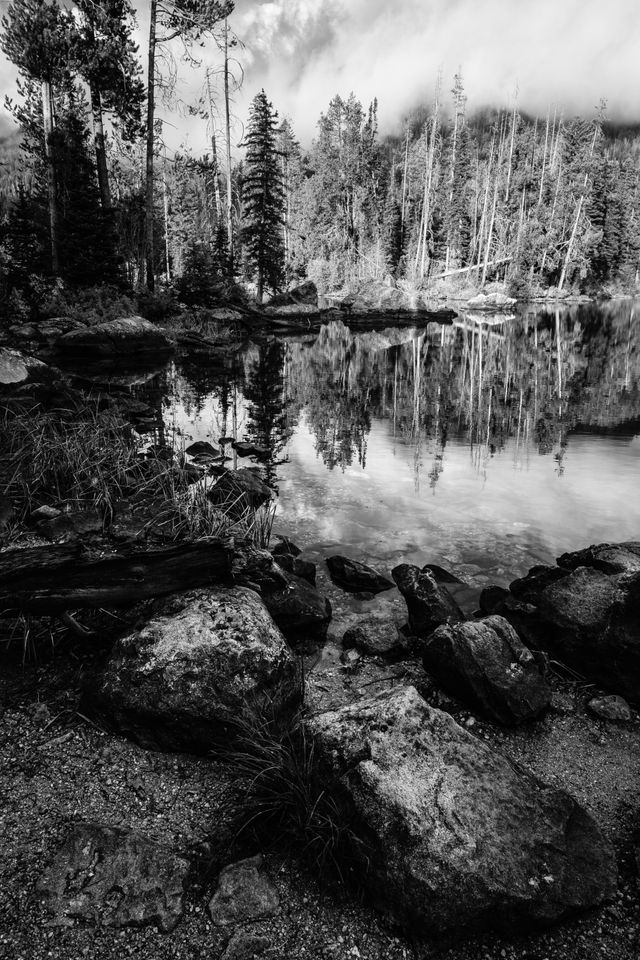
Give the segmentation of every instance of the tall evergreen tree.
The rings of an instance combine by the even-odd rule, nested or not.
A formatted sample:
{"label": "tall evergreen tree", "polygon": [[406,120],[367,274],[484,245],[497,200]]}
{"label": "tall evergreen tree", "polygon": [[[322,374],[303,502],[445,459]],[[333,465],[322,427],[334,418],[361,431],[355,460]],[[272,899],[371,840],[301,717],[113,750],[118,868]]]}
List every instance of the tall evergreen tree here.
{"label": "tall evergreen tree", "polygon": [[243,221],[242,238],[248,265],[256,280],[257,300],[262,303],[264,287],[268,286],[273,292],[280,288],[284,279],[285,254],[283,236],[283,226],[285,222],[285,193],[277,139],[277,115],[263,89],[254,98],[251,105],[247,133],[245,137],[246,155],[243,184]]}

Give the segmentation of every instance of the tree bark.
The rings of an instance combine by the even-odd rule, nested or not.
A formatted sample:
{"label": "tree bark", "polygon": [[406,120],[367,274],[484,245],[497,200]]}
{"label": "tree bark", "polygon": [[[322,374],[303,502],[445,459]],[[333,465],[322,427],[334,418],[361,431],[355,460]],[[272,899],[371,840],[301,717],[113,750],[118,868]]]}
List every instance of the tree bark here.
{"label": "tree bark", "polygon": [[233,278],[234,268],[234,253],[232,191],[231,162],[230,121],[229,86],[228,34],[228,21],[225,17],[224,32],[224,89],[225,111],[226,153],[226,182],[227,242],[229,262],[229,277]]}
{"label": "tree bark", "polygon": [[41,91],[42,97],[43,127],[47,174],[47,182],[52,274],[59,277],[60,271],[59,226],[57,196],[57,182],[53,138],[54,128],[52,102],[52,90],[50,81],[43,81]]}
{"label": "tree bark", "polygon": [[157,0],[150,0],[150,16],[148,62],[147,95],[146,167],[145,194],[145,242],[146,284],[148,290],[153,292],[155,284],[154,267],[154,154],[155,141],[154,130],[155,106],[155,63]]}
{"label": "tree bark", "polygon": [[105,140],[102,109],[102,104],[100,90],[93,82],[90,86],[90,95],[94,132],[94,140],[98,181],[102,210],[107,211],[111,209],[111,197],[107,165]]}
{"label": "tree bark", "polygon": [[157,547],[126,544],[114,549],[105,548],[104,544],[89,546],[78,543],[8,550],[0,555],[0,618],[22,612],[37,615],[59,615],[68,610],[119,606],[180,591],[222,582],[239,584],[250,583],[267,592],[281,587],[283,578],[269,554],[255,549],[252,545],[230,540],[205,540]]}

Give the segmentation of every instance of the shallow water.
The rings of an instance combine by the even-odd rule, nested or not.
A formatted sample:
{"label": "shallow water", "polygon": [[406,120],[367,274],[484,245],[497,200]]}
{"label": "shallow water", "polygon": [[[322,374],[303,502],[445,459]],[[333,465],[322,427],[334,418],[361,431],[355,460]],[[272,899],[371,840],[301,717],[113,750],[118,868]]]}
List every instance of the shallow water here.
{"label": "shallow water", "polygon": [[[536,563],[549,562],[560,553],[605,540],[640,539],[640,331],[633,302],[622,302],[599,307],[591,306],[552,311],[530,307],[507,320],[463,312],[453,326],[362,332],[332,322],[316,336],[281,338],[249,347],[224,370],[193,362],[170,367],[162,382],[165,429],[190,439],[250,438],[271,452],[262,469],[279,494],[275,532],[288,535],[317,560],[337,551],[388,568],[401,561],[440,563],[477,586],[486,582],[507,583]],[[237,458],[238,467],[256,462]]]}

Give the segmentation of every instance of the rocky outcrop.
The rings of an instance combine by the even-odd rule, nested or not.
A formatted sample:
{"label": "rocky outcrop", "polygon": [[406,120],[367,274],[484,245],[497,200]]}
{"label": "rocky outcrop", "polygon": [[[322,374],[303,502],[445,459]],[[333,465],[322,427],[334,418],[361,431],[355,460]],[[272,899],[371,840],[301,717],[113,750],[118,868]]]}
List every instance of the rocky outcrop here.
{"label": "rocky outcrop", "polygon": [[326,561],[332,581],[346,591],[354,593],[365,592],[374,594],[394,588],[394,583],[366,564],[340,555],[327,557]]}
{"label": "rocky outcrop", "polygon": [[219,875],[217,888],[209,904],[209,913],[214,924],[221,926],[243,922],[248,922],[279,914],[279,898],[276,888],[263,870],[263,859],[260,854],[226,866]]}
{"label": "rocky outcrop", "polygon": [[468,308],[477,311],[485,311],[508,310],[516,304],[516,299],[499,292],[485,294],[481,293],[468,300],[467,304]]}
{"label": "rocky outcrop", "polygon": [[149,355],[155,359],[170,355],[174,349],[173,343],[158,326],[138,316],[131,316],[98,323],[89,327],[82,327],[71,331],[58,338],[54,344],[56,351],[66,356],[84,358],[91,360],[108,360],[120,357],[124,360],[129,360],[134,356]]}
{"label": "rocky outcrop", "polygon": [[613,850],[589,815],[566,793],[545,785],[458,726],[451,717],[427,705],[414,688],[408,686],[308,720],[321,760],[327,767],[327,780],[362,840],[369,864],[363,863],[362,880],[375,906],[393,921],[412,931],[441,932],[471,925],[480,928],[498,923],[516,925],[524,921],[551,922],[573,911],[596,906],[615,894],[616,872]]}
{"label": "rocky outcrop", "polygon": [[177,594],[155,603],[153,618],[141,628],[117,641],[95,690],[98,713],[142,745],[199,752],[216,747],[228,737],[230,728],[248,707],[257,709],[271,705],[283,707],[298,696],[297,667],[284,639],[257,594],[249,589],[216,587]]}
{"label": "rocky outcrop", "polygon": [[313,281],[309,280],[284,292],[276,295],[270,300],[267,306],[267,313],[270,308],[289,306],[293,307],[303,305],[311,306],[317,309],[318,303],[318,293],[316,285]]}
{"label": "rocky outcrop", "polygon": [[494,611],[508,619],[529,646],[543,649],[587,678],[634,701],[640,700],[640,542],[628,541],[615,544],[605,543],[560,556],[557,567],[533,567],[527,575],[512,582],[509,594],[495,602]]}
{"label": "rocky outcrop", "polygon": [[535,657],[524,645],[509,622],[500,616],[491,616],[482,620],[441,626],[420,645],[424,667],[447,692],[473,707],[490,719],[503,724],[511,724],[535,718],[549,706],[551,691]]}
{"label": "rocky outcrop", "polygon": [[429,570],[406,564],[402,564],[392,569],[392,577],[406,601],[409,618],[409,625],[414,634],[420,637],[429,636],[440,624],[461,622],[464,618],[463,612],[444,586],[439,584]]}
{"label": "rocky outcrop", "polygon": [[37,889],[52,912],[54,925],[71,926],[74,921],[109,927],[140,927],[155,923],[163,933],[172,931],[182,916],[184,908],[184,891],[190,869],[189,860],[132,830],[97,823],[79,822],[74,824],[67,839],[38,883]]}

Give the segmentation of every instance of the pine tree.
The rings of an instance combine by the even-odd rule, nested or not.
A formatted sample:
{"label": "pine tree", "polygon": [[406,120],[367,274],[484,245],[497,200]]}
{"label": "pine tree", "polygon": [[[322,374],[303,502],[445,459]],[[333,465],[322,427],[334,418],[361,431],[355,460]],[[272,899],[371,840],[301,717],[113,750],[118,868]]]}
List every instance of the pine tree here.
{"label": "pine tree", "polygon": [[242,238],[249,267],[256,279],[257,301],[261,304],[265,285],[275,292],[283,284],[285,257],[283,238],[283,227],[285,220],[285,196],[280,159],[277,143],[277,115],[263,90],[255,96],[251,105],[248,128],[244,143],[247,150],[244,168],[243,193],[243,223]]}

